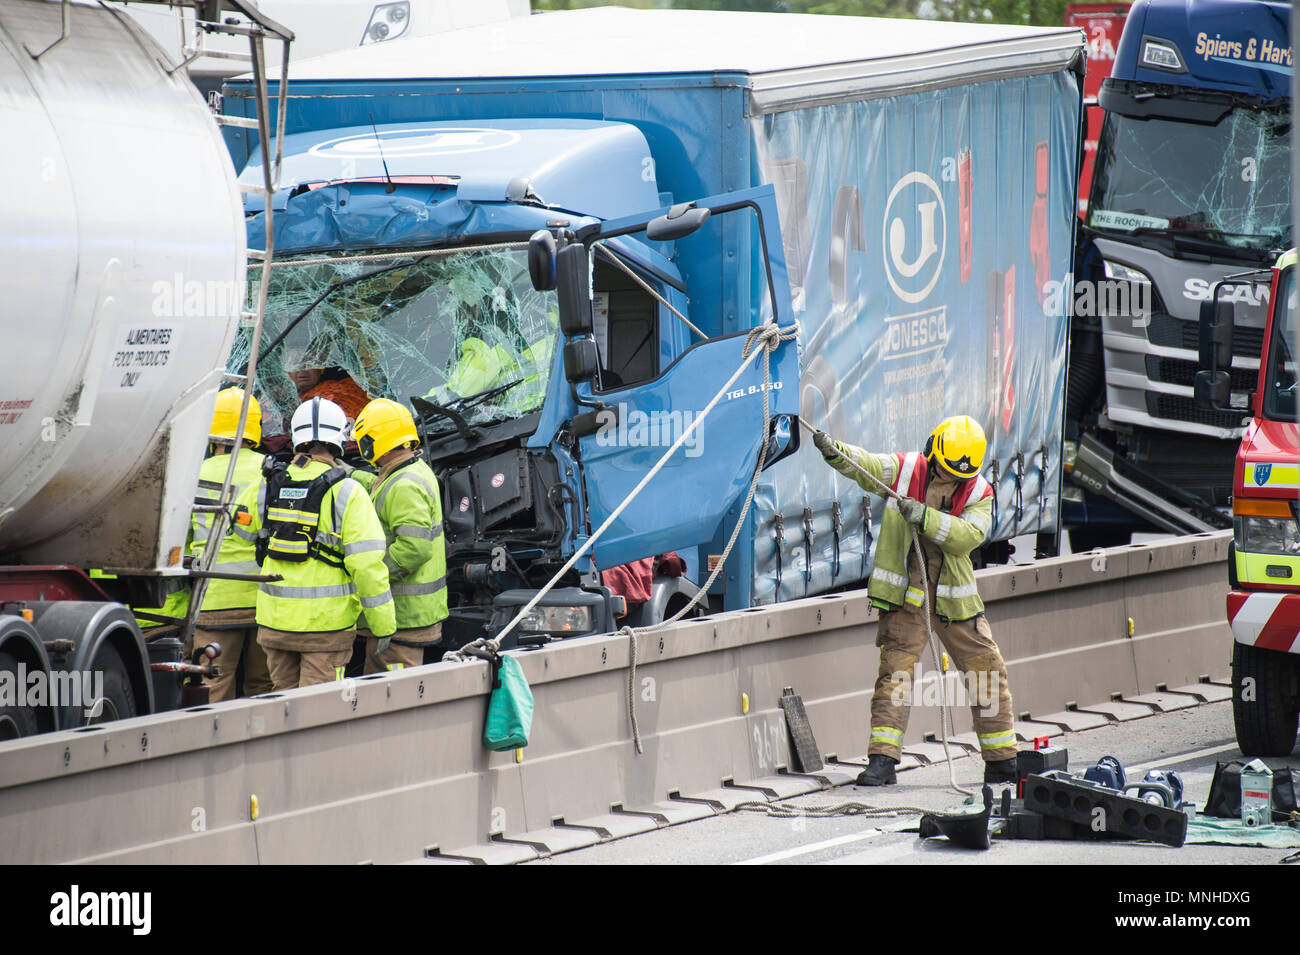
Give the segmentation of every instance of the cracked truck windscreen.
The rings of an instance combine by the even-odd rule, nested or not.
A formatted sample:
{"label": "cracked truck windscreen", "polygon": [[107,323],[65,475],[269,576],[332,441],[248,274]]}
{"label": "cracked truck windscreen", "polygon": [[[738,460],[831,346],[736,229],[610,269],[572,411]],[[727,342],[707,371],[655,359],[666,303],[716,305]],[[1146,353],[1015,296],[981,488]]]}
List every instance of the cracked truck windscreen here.
{"label": "cracked truck windscreen", "polygon": [[[259,364],[257,395],[270,422],[290,416],[298,403],[297,390],[287,373],[304,369],[342,369],[371,397],[390,397],[407,404],[415,396],[441,405],[508,385],[500,393],[462,409],[463,416],[473,426],[538,411],[543,403],[558,331],[556,295],[532,289],[524,246],[505,249],[426,252],[364,260],[346,256],[305,255],[283,259],[273,267]],[[234,372],[248,362],[249,333],[242,329],[228,364]],[[431,435],[454,429],[451,419],[430,421]],[[277,347],[269,347],[303,312],[307,312]]]}

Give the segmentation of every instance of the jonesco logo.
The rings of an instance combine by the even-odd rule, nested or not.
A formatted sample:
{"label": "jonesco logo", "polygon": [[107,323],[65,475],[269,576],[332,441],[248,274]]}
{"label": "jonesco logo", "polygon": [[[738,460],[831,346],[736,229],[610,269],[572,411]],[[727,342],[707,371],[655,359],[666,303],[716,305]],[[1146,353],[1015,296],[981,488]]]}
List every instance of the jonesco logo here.
{"label": "jonesco logo", "polygon": [[309,150],[310,154],[324,158],[347,159],[379,159],[381,155],[387,160],[404,157],[413,158],[438,157],[485,151],[509,146],[519,141],[519,133],[507,130],[470,127],[429,127],[395,131],[389,130],[379,134],[366,133],[334,139],[315,145]]}
{"label": "jonesco logo", "polygon": [[134,935],[149,935],[151,930],[151,893],[147,891],[119,892],[90,892],[80,890],[79,885],[73,884],[68,892],[56,892],[51,897],[50,925],[55,926],[76,927],[121,926],[130,927]]}
{"label": "jonesco logo", "polygon": [[923,301],[930,293],[939,279],[944,259],[946,242],[946,210],[939,188],[930,176],[914,170],[898,180],[889,194],[883,225],[882,245],[887,278],[895,293],[905,302],[913,304]]}

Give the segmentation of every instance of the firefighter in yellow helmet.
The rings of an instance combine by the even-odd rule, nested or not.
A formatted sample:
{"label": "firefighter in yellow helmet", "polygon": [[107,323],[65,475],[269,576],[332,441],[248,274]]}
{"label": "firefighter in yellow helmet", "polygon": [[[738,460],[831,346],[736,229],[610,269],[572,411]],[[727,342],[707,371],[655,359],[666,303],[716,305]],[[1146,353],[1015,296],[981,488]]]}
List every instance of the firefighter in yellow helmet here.
{"label": "firefighter in yellow helmet", "polygon": [[388,647],[382,650],[373,634],[361,629],[358,634],[366,637],[365,673],[422,665],[425,648],[440,641],[442,621],[449,615],[440,489],[434,472],[420,457],[418,436],[412,416],[405,406],[388,398],[369,401],[356,420],[352,433],[363,456],[379,469],[369,491],[386,537],[385,563],[389,571],[398,627]]}
{"label": "firefighter in yellow helmet", "polygon": [[919,536],[925,559],[933,629],[959,669],[968,673],[968,686],[974,688],[971,711],[985,764],[985,782],[1014,782],[1017,762],[1012,703],[1005,664],[994,639],[978,594],[970,554],[983,543],[994,520],[991,486],[979,475],[988,445],[982,428],[973,418],[965,415],[944,419],[927,439],[923,453],[872,454],[818,432],[813,441],[829,465],[875,494],[881,490],[847,462],[854,462],[904,498],[899,502],[889,497],[882,520],[867,596],[881,612],[877,633],[881,661],[872,701],[868,768],[858,776],[858,785],[894,784],[908,717],[913,678],[927,641],[923,580],[912,546],[912,527]]}
{"label": "firefighter in yellow helmet", "polygon": [[372,631],[386,639],[395,631],[394,608],[384,556],[384,534],[365,488],[338,466],[348,422],[341,406],[316,396],[295,410],[290,424],[295,456],[287,465],[267,464],[258,483],[248,488],[239,500],[235,524],[256,535],[264,574],[281,576],[281,581],[260,583],[257,598],[258,641],[266,651],[276,691],[342,679],[352,652],[358,618],[363,612]]}
{"label": "firefighter in yellow helmet", "polygon": [[[237,670],[243,665],[243,689],[247,696],[268,692],[273,688],[265,652],[257,641],[256,609],[258,582],[213,578],[208,581],[201,610],[196,619],[195,643],[198,647],[216,641],[223,649],[217,661],[219,676],[207,679],[212,702],[235,698]],[[202,506],[217,502],[232,455],[236,457],[231,500],[237,500],[246,489],[259,483],[265,456],[254,449],[261,442],[261,408],[255,397],[251,397],[243,434],[236,433],[244,396],[243,389],[229,388],[218,392],[207,455],[202,465],[195,503]],[[256,535],[236,523],[229,528],[211,570],[224,573],[257,575],[261,572],[255,556]],[[206,546],[213,519],[212,513],[193,513],[190,554],[198,559]]]}

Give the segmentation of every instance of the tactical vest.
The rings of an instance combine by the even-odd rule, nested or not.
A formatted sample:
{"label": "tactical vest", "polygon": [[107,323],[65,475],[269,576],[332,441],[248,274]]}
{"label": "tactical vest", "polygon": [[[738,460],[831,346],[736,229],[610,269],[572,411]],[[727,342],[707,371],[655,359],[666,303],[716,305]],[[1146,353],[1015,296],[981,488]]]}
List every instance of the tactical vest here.
{"label": "tactical vest", "polygon": [[313,558],[335,567],[344,567],[343,552],[318,541],[322,502],[331,487],[348,475],[343,468],[333,468],[311,480],[296,480],[288,476],[288,465],[268,458],[263,472],[266,488],[257,547],[257,561],[260,565],[267,557],[288,562],[304,562]]}

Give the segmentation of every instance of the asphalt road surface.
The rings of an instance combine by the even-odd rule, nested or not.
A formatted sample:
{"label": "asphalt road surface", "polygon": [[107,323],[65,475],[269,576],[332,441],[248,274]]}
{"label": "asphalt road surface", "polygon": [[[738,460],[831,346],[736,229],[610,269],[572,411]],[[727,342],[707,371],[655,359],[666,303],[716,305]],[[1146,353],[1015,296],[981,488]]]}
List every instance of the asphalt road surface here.
{"label": "asphalt road surface", "polygon": [[[851,816],[780,818],[753,812],[734,812],[561,854],[530,864],[551,865],[618,864],[844,865],[1133,864],[1179,865],[1274,864],[1295,850],[1195,844],[1178,848],[1126,841],[994,841],[990,850],[957,849],[942,838],[920,840],[915,832],[916,814],[879,818]],[[1052,739],[1054,744],[1068,746],[1071,771],[1080,772],[1106,754],[1119,758],[1132,780],[1155,768],[1176,770],[1184,780],[1188,799],[1203,806],[1216,762],[1241,757],[1234,740],[1230,703],[1224,702],[1161,714]],[[958,808],[964,797],[948,788],[948,766],[940,763],[901,772],[897,785],[881,789],[844,786],[783,801],[782,806],[815,807],[857,802],[877,807],[910,806],[943,811]],[[978,791],[983,763],[965,756],[954,761],[957,783]],[[1286,760],[1267,760],[1271,766],[1289,765],[1300,768],[1299,750]]]}

